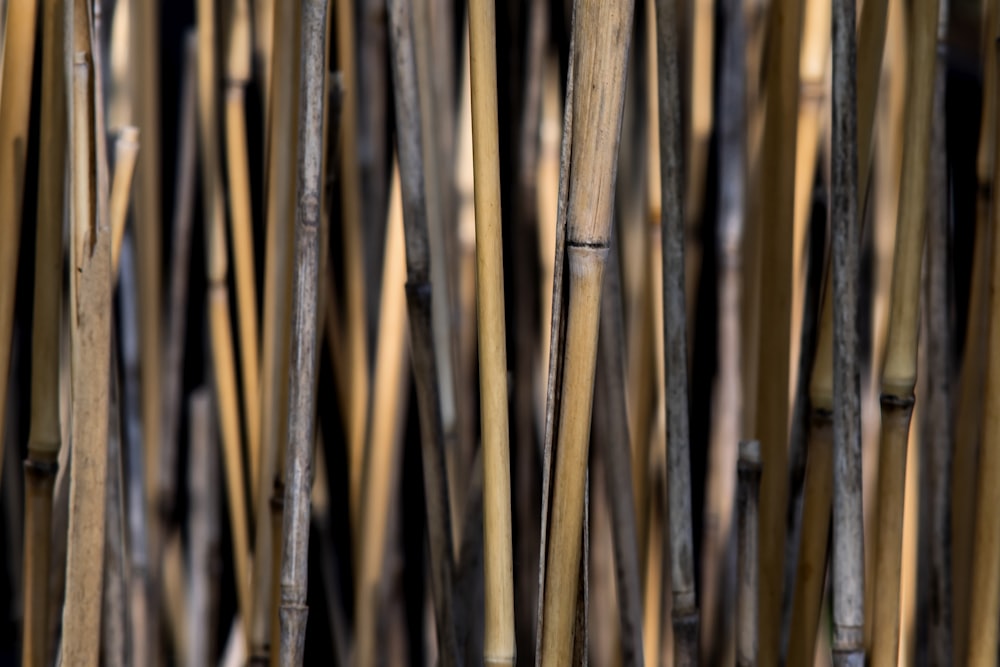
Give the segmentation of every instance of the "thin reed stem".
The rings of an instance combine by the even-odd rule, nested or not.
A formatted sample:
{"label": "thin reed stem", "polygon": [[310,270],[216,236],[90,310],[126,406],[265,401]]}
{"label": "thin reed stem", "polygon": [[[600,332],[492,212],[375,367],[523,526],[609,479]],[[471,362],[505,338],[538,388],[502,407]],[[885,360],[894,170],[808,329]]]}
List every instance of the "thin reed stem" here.
{"label": "thin reed stem", "polygon": [[131,195],[131,187],[139,150],[139,131],[133,125],[122,129],[116,142],[115,171],[111,188],[110,203],[110,212],[112,236],[112,274],[117,281],[119,260]]}

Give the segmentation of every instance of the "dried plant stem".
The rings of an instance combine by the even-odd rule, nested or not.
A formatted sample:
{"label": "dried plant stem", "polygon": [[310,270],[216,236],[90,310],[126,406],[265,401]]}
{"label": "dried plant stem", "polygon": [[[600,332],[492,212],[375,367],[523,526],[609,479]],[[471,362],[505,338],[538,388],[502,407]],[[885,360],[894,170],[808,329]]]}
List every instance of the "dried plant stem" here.
{"label": "dried plant stem", "polygon": [[34,57],[37,0],[26,0],[10,4],[6,22],[2,64],[0,68],[4,92],[0,110],[0,146],[4,147],[0,163],[0,434],[4,433],[4,416],[8,403],[7,396],[20,232],[25,162],[30,118],[31,86]]}
{"label": "dried plant stem", "polygon": [[110,202],[110,210],[112,237],[112,274],[117,281],[120,252],[125,229],[133,177],[139,151],[139,136],[138,129],[133,126],[128,126],[122,129],[116,142],[116,148],[115,171],[111,189]]}
{"label": "dried plant stem", "polygon": [[[612,227],[611,207],[624,98],[624,88],[634,3],[608,4],[583,0],[576,4],[573,30],[576,49],[570,51],[575,63],[574,101],[572,115],[572,179],[567,185],[565,253],[569,270],[568,303],[566,307],[565,349],[552,348],[549,354],[563,356],[559,418],[555,430],[555,470],[547,561],[560,564],[545,571],[542,601],[540,664],[570,664],[574,654],[573,627],[576,615],[586,490],[586,475],[602,281]],[[550,375],[549,393],[556,390]],[[562,307],[554,299],[553,308]]]}
{"label": "dried plant stem", "polygon": [[507,381],[500,201],[500,180],[496,67],[495,0],[472,0],[469,11],[469,30],[476,238],[476,261],[481,409],[482,415],[484,543],[485,609],[484,661],[486,665],[513,665],[516,660],[513,583],[509,435],[508,430]]}
{"label": "dried plant stem", "polygon": [[53,490],[62,440],[59,415],[60,319],[62,292],[63,228],[65,193],[64,187],[67,123],[64,78],[63,35],[65,13],[63,0],[49,0],[43,6],[42,59],[42,113],[40,143],[32,346],[31,417],[27,458],[24,464],[25,492],[23,598],[24,612],[22,666],[32,667],[49,663],[49,572],[51,556]]}
{"label": "dried plant stem", "polygon": [[93,123],[93,96],[88,53],[79,51],[74,55],[72,101],[72,160],[73,216],[70,257],[71,269],[73,401],[72,438],[74,449],[70,486],[66,601],[63,611],[62,661],[66,664],[97,664],[99,652],[105,518],[105,486],[107,475],[107,449],[110,354],[110,230],[99,225],[93,196],[95,179]]}
{"label": "dried plant stem", "polygon": [[191,493],[189,560],[190,565],[187,619],[188,627],[187,664],[193,667],[209,667],[215,654],[211,630],[217,621],[218,592],[214,574],[217,564],[220,536],[220,510],[217,490],[218,462],[212,416],[211,394],[206,387],[192,393],[189,403],[191,427],[191,455],[188,474]]}
{"label": "dried plant stem", "polygon": [[[431,259],[424,180],[420,109],[418,97],[417,69],[410,6],[397,0],[389,4],[391,65],[395,95],[397,137],[406,247],[407,281],[406,285],[414,377],[417,388],[431,575],[431,590],[434,606],[436,630],[441,663],[447,667],[459,664],[452,594],[453,551],[447,479],[444,460],[444,435],[439,390],[440,386],[432,330]],[[447,298],[443,290],[436,298]],[[512,588],[512,577],[506,581]]]}
{"label": "dried plant stem", "polygon": [[758,514],[759,486],[761,467],[760,445],[758,441],[740,441],[738,467],[738,531],[737,650],[737,667],[752,667],[757,665],[758,642],[757,621],[759,571],[757,562],[759,545]]}

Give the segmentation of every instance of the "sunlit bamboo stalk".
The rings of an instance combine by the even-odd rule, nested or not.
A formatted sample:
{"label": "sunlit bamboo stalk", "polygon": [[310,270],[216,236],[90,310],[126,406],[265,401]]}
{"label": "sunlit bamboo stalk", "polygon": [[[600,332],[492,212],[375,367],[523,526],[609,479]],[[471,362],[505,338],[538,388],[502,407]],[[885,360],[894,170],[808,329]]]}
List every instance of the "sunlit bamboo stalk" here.
{"label": "sunlit bamboo stalk", "polygon": [[112,184],[109,204],[110,208],[112,239],[112,268],[113,282],[117,280],[119,260],[131,195],[131,189],[139,148],[139,130],[133,126],[128,126],[122,129],[116,142],[115,170]]}

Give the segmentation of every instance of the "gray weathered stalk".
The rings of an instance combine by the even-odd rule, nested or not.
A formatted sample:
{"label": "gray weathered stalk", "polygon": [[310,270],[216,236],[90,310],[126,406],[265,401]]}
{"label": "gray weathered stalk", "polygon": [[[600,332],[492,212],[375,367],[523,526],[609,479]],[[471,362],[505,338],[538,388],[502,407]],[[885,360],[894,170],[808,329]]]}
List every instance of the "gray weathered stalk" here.
{"label": "gray weathered stalk", "polygon": [[759,440],[748,440],[739,442],[738,477],[738,553],[737,622],[737,667],[753,667],[757,665],[758,630],[757,625],[759,570],[758,560],[759,538],[759,486],[762,463]]}

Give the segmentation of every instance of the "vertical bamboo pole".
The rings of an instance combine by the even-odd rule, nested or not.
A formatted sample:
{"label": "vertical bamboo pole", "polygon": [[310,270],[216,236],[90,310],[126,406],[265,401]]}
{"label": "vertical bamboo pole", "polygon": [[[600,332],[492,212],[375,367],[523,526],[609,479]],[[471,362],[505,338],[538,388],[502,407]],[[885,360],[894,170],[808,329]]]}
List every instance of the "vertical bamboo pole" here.
{"label": "vertical bamboo pole", "polygon": [[39,169],[32,346],[31,415],[27,458],[24,463],[25,485],[24,553],[22,667],[36,667],[49,662],[49,573],[51,550],[53,492],[61,443],[59,404],[59,337],[62,296],[62,272],[67,120],[64,81],[63,33],[64,13],[63,0],[48,0],[43,7],[42,58],[42,114],[40,130]]}
{"label": "vertical bamboo pole", "polygon": [[8,403],[7,396],[20,232],[25,160],[27,150],[37,7],[37,0],[25,0],[10,5],[5,28],[2,68],[3,93],[0,102],[0,144],[3,148],[0,158],[0,434],[4,433],[4,415]]}
{"label": "vertical bamboo pole", "polygon": [[757,665],[758,643],[758,599],[759,575],[757,559],[759,547],[758,512],[759,486],[761,467],[760,443],[754,440],[740,441],[738,465],[738,539],[737,644],[737,667],[753,667]]}
{"label": "vertical bamboo pole", "polygon": [[[574,9],[575,73],[572,125],[572,179],[568,184],[567,228],[565,249],[569,271],[569,295],[566,319],[564,359],[559,420],[556,432],[555,471],[547,562],[560,564],[547,569],[544,580],[540,656],[541,664],[569,664],[573,654],[573,626],[577,603],[586,488],[586,468],[602,282],[611,230],[611,194],[614,186],[627,63],[634,2],[606,3],[581,0]],[[557,347],[550,354],[560,354]]]}
{"label": "vertical bamboo pole", "polygon": [[280,620],[281,635],[280,660],[282,665],[294,666],[303,664],[305,646],[309,527],[309,504],[316,407],[317,325],[319,317],[320,235],[320,204],[322,200],[323,124],[325,119],[326,87],[327,0],[303,0],[301,7],[300,101],[298,131],[294,274],[292,295],[291,374],[289,381],[289,416],[282,548]]}
{"label": "vertical bamboo pole", "polygon": [[70,486],[66,601],[63,611],[62,661],[66,664],[97,664],[99,652],[105,518],[104,508],[107,461],[108,404],[110,349],[110,230],[101,226],[96,217],[93,121],[93,95],[88,51],[76,51],[73,63],[73,83],[71,144],[73,148],[72,179],[73,192],[71,262],[72,319],[73,415],[72,423],[74,452]]}
{"label": "vertical bamboo pole", "polygon": [[189,558],[190,568],[187,619],[188,626],[187,665],[194,667],[207,667],[213,663],[215,643],[212,638],[218,611],[217,582],[213,581],[213,560],[218,557],[220,534],[220,512],[217,484],[219,470],[212,416],[212,400],[209,390],[203,387],[192,393],[189,403],[191,446],[188,475],[191,496]]}
{"label": "vertical bamboo pole", "polygon": [[483,461],[484,468],[483,505],[485,600],[484,660],[486,665],[514,665],[516,658],[513,582],[510,468],[507,398],[507,380],[500,198],[500,180],[496,69],[495,0],[472,0],[469,10],[469,29],[476,237],[477,317],[479,347]]}
{"label": "vertical bamboo pole", "polygon": [[115,171],[111,188],[109,207],[112,238],[111,242],[113,283],[117,281],[119,260],[131,194],[132,181],[139,151],[139,130],[133,126],[125,126],[120,132],[116,144]]}

